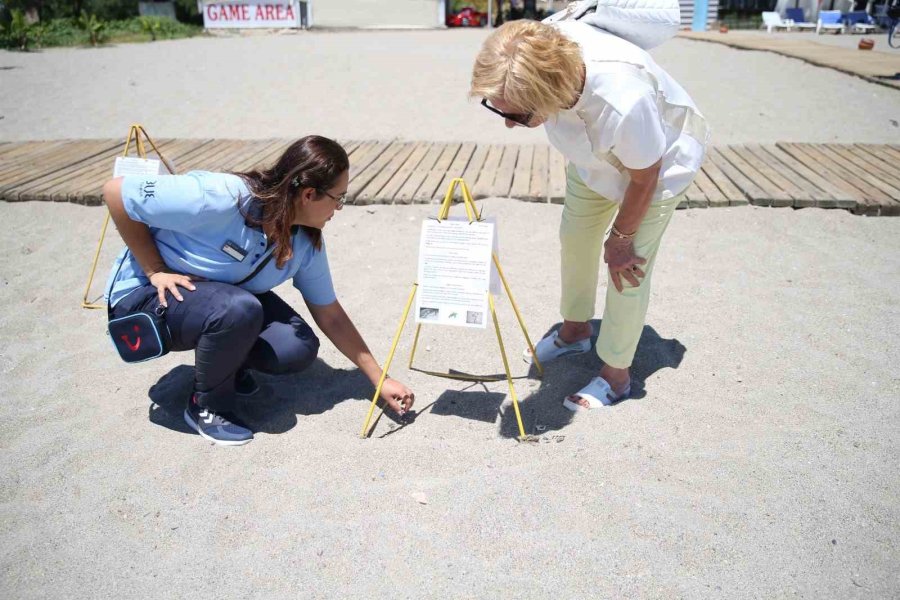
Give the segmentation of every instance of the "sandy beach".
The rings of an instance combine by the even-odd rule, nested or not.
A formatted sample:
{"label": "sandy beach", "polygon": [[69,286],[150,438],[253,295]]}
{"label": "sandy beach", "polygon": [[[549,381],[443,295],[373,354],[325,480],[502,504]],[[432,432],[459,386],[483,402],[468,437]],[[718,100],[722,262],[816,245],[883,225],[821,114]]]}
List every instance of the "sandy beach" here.
{"label": "sandy beach", "polygon": [[[543,379],[519,358],[524,342],[506,297],[497,303],[526,431],[534,441],[520,442],[506,382],[476,385],[430,377],[406,367],[414,327],[407,325],[391,373],[415,389],[417,416],[405,426],[382,416],[371,439],[358,438],[373,388],[326,339],[311,370],[292,377],[259,377],[263,390],[239,408],[257,438],[244,448],[213,447],[185,426],[181,413],[192,382],[193,353],[177,353],[138,366],[121,363],[105,333],[105,314],[78,306],[105,210],[65,204],[3,202],[0,280],[0,593],[3,598],[691,598],[897,598],[900,593],[900,382],[894,358],[900,348],[900,219],[859,217],[841,210],[741,207],[678,211],[662,244],[647,322],[634,364],[634,398],[592,413],[573,415],[560,402],[597,372],[600,360],[592,353],[549,364]],[[339,137],[543,143],[543,131],[506,131],[485,111],[465,100],[469,63],[484,31],[343,33],[189,40],[107,48],[1,54],[0,140],[119,136],[138,120],[156,137],[281,137],[316,132]],[[897,142],[900,92],[782,57],[675,39],[655,55],[691,92],[712,121],[718,143],[786,141]],[[415,274],[419,229],[435,206],[346,206],[324,230],[338,296],[379,360],[384,360]],[[500,259],[533,339],[559,325],[558,206],[492,197],[478,204],[499,222]],[[425,328],[415,364],[422,369],[499,373],[503,366],[492,331]],[[120,239],[110,231],[91,294],[98,297]],[[306,315],[300,295],[283,285],[280,295]]]}
{"label": "sandy beach", "polygon": [[[472,61],[487,33],[483,30],[403,32],[323,32],[232,38],[200,38],[102,48],[53,49],[31,54],[0,52],[0,140],[124,137],[132,122],[141,122],[156,137],[245,138],[297,137],[313,132],[341,139],[393,139],[506,143],[546,143],[543,131],[508,131],[497,125],[496,117],[467,99]],[[713,143],[842,142],[891,143],[900,139],[900,93],[847,75],[769,53],[740,51],[713,44],[675,39],[652,51],[655,59],[688,90],[713,127]]]}

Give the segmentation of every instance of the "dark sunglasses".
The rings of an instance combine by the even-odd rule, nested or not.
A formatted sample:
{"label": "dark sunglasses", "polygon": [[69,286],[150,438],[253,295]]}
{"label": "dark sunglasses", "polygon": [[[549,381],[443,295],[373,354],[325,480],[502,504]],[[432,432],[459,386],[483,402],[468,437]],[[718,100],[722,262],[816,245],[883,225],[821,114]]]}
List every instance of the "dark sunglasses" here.
{"label": "dark sunglasses", "polygon": [[480,104],[492,112],[504,118],[523,126],[528,126],[528,123],[533,119],[533,113],[506,113],[490,105],[487,99],[483,98]]}

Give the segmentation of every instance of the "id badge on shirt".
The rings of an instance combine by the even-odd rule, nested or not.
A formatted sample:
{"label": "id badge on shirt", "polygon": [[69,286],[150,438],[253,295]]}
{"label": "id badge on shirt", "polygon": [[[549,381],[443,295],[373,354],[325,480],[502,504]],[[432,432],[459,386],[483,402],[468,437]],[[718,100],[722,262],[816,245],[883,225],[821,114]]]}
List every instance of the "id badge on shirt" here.
{"label": "id badge on shirt", "polygon": [[241,262],[247,257],[247,252],[242,247],[229,240],[225,242],[221,250],[236,260]]}

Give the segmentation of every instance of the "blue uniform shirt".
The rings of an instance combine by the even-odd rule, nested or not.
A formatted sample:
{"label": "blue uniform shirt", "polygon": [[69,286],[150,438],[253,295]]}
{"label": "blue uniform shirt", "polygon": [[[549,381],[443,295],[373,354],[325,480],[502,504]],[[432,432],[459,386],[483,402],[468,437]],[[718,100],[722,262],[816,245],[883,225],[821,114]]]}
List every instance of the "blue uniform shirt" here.
{"label": "blue uniform shirt", "polygon": [[[194,171],[184,175],[168,176],[125,176],[122,182],[123,207],[131,219],[148,225],[162,258],[167,266],[174,271],[224,283],[237,283],[252,273],[274,248],[267,248],[267,237],[261,229],[247,223],[240,207],[249,215],[261,208],[241,178],[231,174]],[[319,305],[331,304],[336,299],[324,246],[317,252],[306,233],[301,229],[293,237],[293,256],[281,269],[277,268],[274,256],[257,275],[239,287],[255,294],[266,292],[290,278],[308,303]],[[108,281],[106,299],[114,305],[133,290],[150,282],[131,252],[124,250],[116,259]]]}

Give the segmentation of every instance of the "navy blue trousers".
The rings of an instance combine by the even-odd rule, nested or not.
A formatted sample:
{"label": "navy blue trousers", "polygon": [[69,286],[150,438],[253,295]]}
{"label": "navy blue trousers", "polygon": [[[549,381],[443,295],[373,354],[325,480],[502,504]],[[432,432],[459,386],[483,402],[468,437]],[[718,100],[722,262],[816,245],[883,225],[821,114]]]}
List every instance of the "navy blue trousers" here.
{"label": "navy blue trousers", "polygon": [[[180,302],[167,293],[168,308],[165,317],[171,334],[173,351],[195,350],[195,391],[198,404],[217,410],[226,410],[231,407],[234,397],[235,374],[241,369],[248,368],[271,374],[297,373],[308,367],[317,356],[319,341],[309,325],[286,303],[272,291],[256,295],[233,285],[215,282],[195,282],[196,291],[179,288],[184,301]],[[126,296],[113,309],[111,318],[119,318],[138,311],[154,311],[159,303],[157,289],[148,284]]]}

